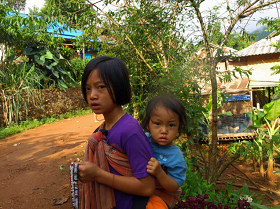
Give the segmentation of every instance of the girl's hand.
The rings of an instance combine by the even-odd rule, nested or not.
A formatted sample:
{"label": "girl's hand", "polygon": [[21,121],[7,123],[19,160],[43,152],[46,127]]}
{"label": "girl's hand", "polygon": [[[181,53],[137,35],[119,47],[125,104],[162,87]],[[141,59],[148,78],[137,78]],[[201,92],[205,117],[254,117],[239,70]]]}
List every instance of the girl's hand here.
{"label": "girl's hand", "polygon": [[154,158],[152,157],[148,163],[147,168],[147,172],[152,175],[156,177],[157,177],[163,172],[164,172],[161,167],[160,163]]}
{"label": "girl's hand", "polygon": [[162,169],[160,164],[156,159],[152,157],[148,163],[147,168],[147,172],[152,175],[156,177],[160,184],[166,191],[174,193],[175,192],[178,190],[179,186],[175,180],[171,177],[167,175],[163,169]]}
{"label": "girl's hand", "polygon": [[101,169],[96,165],[90,162],[87,161],[79,163],[78,170],[78,176],[80,181],[84,183],[95,181],[97,180],[97,179],[100,175],[102,169]]}

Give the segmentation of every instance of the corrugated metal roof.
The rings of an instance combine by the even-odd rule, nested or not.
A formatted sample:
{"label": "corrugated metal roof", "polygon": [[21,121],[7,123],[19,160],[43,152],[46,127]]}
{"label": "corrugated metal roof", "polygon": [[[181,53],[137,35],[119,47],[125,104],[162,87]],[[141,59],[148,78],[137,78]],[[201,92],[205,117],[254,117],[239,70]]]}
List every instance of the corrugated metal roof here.
{"label": "corrugated metal roof", "polygon": [[[212,56],[215,56],[216,52],[217,54],[217,49],[221,49],[223,52],[223,56],[229,56],[238,52],[238,51],[232,48],[224,46],[225,47],[219,47],[221,46],[210,43],[211,48],[211,52]],[[206,58],[206,51],[205,47],[203,47],[196,53],[197,57],[198,58]]]}
{"label": "corrugated metal roof", "polygon": [[262,39],[259,41],[240,51],[239,51],[236,53],[237,57],[244,57],[249,56],[260,55],[276,53],[280,53],[280,49],[275,48],[277,47],[272,47],[271,44],[273,43],[277,43],[275,42],[280,41],[280,35],[279,35],[269,39],[266,38]]}
{"label": "corrugated metal roof", "polygon": [[[222,91],[223,91],[229,94],[248,94],[249,92],[249,79],[245,78],[246,79],[235,79],[230,82],[224,83],[222,83],[218,82],[217,85],[219,90]],[[201,95],[208,95],[212,93],[212,89],[210,85],[206,86],[208,87],[204,86],[202,87],[203,89],[201,93],[203,94]]]}

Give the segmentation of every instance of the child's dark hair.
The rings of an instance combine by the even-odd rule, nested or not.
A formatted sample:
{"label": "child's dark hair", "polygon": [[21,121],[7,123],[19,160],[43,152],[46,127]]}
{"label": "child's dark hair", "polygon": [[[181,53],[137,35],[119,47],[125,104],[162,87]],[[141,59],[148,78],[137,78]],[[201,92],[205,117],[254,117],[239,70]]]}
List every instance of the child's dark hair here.
{"label": "child's dark hair", "polygon": [[107,88],[110,95],[114,103],[121,105],[128,104],[131,100],[131,94],[132,96],[131,88],[129,80],[129,74],[126,66],[120,58],[105,56],[101,56],[95,58],[88,62],[85,68],[83,73],[81,85],[83,96],[87,103],[86,90],[86,83],[90,74],[93,70],[97,70]]}
{"label": "child's dark hair", "polygon": [[154,109],[155,108],[158,106],[162,106],[173,111],[174,112],[179,116],[179,134],[180,134],[185,131],[185,127],[187,122],[187,117],[184,105],[183,104],[179,99],[169,94],[161,94],[153,98],[149,101],[147,106],[146,109],[145,116],[141,123],[142,128],[147,131],[148,131],[147,128],[149,124],[150,119]]}

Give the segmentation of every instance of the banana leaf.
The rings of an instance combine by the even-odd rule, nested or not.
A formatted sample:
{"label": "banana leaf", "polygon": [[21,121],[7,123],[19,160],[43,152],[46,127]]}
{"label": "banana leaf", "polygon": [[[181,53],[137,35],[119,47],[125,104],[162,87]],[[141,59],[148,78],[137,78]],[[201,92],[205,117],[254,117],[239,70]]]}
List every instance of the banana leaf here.
{"label": "banana leaf", "polygon": [[269,120],[273,120],[277,118],[278,116],[279,118],[280,112],[280,99],[277,100],[272,102],[271,102],[263,106],[264,113],[266,114],[265,117]]}

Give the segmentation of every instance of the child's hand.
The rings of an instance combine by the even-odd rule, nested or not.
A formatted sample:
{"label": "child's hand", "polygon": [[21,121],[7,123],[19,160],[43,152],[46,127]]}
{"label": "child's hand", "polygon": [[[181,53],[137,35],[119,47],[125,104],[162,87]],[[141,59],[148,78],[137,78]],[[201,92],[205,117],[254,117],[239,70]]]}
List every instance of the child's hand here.
{"label": "child's hand", "polygon": [[78,177],[81,182],[85,183],[93,181],[96,181],[99,176],[101,169],[96,165],[90,162],[86,161],[87,162],[80,162],[78,168]]}
{"label": "child's hand", "polygon": [[164,172],[161,167],[160,163],[154,158],[152,157],[148,163],[147,168],[147,172],[152,175],[156,177],[162,173],[163,172]]}

